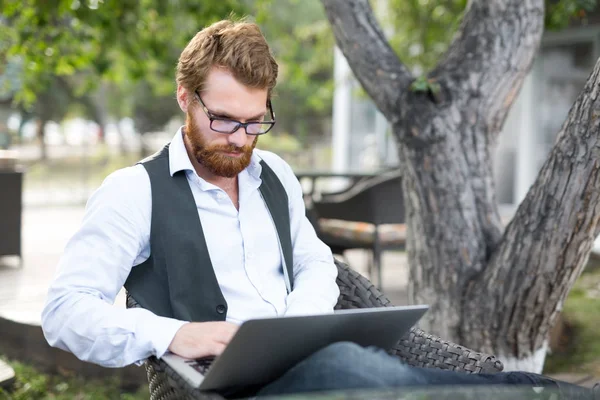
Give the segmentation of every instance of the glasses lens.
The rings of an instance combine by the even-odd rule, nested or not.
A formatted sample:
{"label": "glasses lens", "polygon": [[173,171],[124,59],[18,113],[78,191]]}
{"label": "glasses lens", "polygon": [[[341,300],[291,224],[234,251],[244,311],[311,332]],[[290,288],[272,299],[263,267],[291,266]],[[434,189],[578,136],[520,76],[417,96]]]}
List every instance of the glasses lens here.
{"label": "glasses lens", "polygon": [[211,124],[211,129],[212,129],[219,132],[226,133],[231,133],[235,131],[238,127],[239,123],[235,121],[225,120],[213,120]]}
{"label": "glasses lens", "polygon": [[270,129],[272,125],[271,124],[263,123],[257,123],[255,124],[249,124],[247,127],[247,133],[250,134],[261,134],[265,133]]}

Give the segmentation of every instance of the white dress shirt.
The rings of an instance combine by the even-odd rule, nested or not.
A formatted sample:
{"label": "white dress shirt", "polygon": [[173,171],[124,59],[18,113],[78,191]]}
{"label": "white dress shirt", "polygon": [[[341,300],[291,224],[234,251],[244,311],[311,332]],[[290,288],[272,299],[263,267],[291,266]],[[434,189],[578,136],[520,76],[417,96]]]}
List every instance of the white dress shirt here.
{"label": "white dress shirt", "polygon": [[[186,152],[180,128],[169,146],[170,174],[184,169],[198,210],[215,274],[228,306],[227,321],[238,323],[255,318],[332,312],[339,294],[335,280],[337,272],[330,249],[318,239],[310,222],[306,219],[301,187],[289,165],[275,154],[255,149],[249,166],[239,174],[239,212],[225,192],[197,175]],[[81,359],[109,367],[118,367],[140,362],[152,355],[160,357],[165,353],[179,328],[187,322],[158,316],[145,309],[123,309],[112,305],[132,269],[150,256],[151,188],[149,177],[144,167],[140,164],[113,172],[89,199],[81,226],[68,243],[59,263],[57,274],[49,289],[48,296],[42,315],[42,329],[50,345],[70,351]],[[281,257],[277,234],[269,212],[259,192],[262,158],[279,177],[288,195],[294,263],[294,289],[288,296],[281,266]]]}

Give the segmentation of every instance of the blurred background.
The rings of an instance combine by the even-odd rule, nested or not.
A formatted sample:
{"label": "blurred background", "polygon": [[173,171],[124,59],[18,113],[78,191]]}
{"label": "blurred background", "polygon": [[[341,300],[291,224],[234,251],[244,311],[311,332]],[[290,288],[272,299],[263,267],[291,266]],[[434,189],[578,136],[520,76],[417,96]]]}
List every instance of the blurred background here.
{"label": "blurred background", "polygon": [[[108,174],[152,154],[171,139],[185,118],[175,102],[175,68],[180,52],[199,29],[222,18],[246,16],[259,24],[279,64],[280,75],[273,103],[278,122],[272,132],[261,137],[257,147],[280,154],[296,171],[381,171],[397,166],[396,146],[387,122],[360,87],[336,44],[319,0],[0,0],[0,244],[0,318],[32,326],[39,324],[39,312],[63,248],[81,221],[86,200]],[[499,201],[507,219],[524,196],[550,150],[561,125],[600,54],[600,19],[595,0],[548,1],[546,32],[535,63],[508,118],[495,150],[494,169]],[[468,0],[374,0],[370,1],[395,51],[416,76],[421,76],[434,66],[449,45]],[[592,338],[600,317],[599,305],[580,300],[589,291],[600,290],[600,274],[574,291],[570,319],[560,323],[554,338],[555,356],[549,359],[550,372],[572,371],[575,365],[592,365],[583,369],[583,377],[600,372],[600,343]],[[406,270],[385,268],[383,287],[399,305],[405,298]],[[353,266],[368,275],[365,253],[360,251],[348,254]],[[385,253],[381,263],[399,265],[406,259],[402,251]],[[14,343],[30,334],[32,341],[44,342],[40,334],[14,330]],[[574,333],[581,321],[588,321],[577,338],[587,351],[575,352]],[[27,365],[17,365],[23,376],[37,376]],[[57,361],[39,364],[44,369],[56,373]],[[52,379],[39,383],[42,399]],[[30,358],[15,352],[10,358]],[[30,393],[21,398],[39,398]]]}
{"label": "blurred background", "polygon": [[281,66],[281,76],[274,102],[278,123],[272,134],[261,138],[260,147],[278,152],[294,166],[329,165],[333,87],[333,39],[319,1],[287,1],[240,1],[125,1],[4,2],[0,24],[0,148],[13,150],[3,157],[14,156],[25,169],[24,206],[82,204],[107,174],[118,168],[129,165],[152,153],[168,141],[184,120],[175,100],[174,71],[179,54],[194,34],[205,25],[225,17],[252,15],[261,26]]}
{"label": "blurred background", "polygon": [[[336,50],[331,30],[319,0],[228,0],[199,2],[192,0],[85,0],[22,1],[0,0],[0,151],[3,165],[18,163],[25,170],[23,200],[25,206],[82,204],[107,174],[151,154],[169,140],[184,120],[175,100],[174,71],[179,54],[193,35],[206,24],[228,17],[248,17],[260,25],[280,66],[280,77],[273,102],[278,122],[273,132],[260,138],[259,147],[277,152],[297,170],[376,170],[397,165],[396,147],[387,122],[360,87],[340,52]],[[520,202],[539,170],[569,109],[600,53],[598,12],[593,12],[597,0],[548,1],[546,32],[538,59],[513,109],[497,147],[494,167],[500,204],[511,206]],[[467,0],[377,0],[371,2],[395,51],[416,76],[421,76],[434,66],[448,45],[464,11]]]}

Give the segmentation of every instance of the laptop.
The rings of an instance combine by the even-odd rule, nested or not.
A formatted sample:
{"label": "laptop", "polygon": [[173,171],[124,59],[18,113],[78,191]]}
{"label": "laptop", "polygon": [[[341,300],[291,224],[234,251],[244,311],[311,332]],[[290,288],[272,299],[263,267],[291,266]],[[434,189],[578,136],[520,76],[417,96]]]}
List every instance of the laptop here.
{"label": "laptop", "polygon": [[422,316],[428,309],[427,305],[405,306],[342,310],[338,310],[331,314],[255,319],[244,322],[220,356],[195,360],[184,358],[169,352],[161,358],[193,387],[204,391],[223,390],[264,385],[278,378],[294,365],[327,345],[342,341],[353,342],[363,346],[374,346],[389,350]]}

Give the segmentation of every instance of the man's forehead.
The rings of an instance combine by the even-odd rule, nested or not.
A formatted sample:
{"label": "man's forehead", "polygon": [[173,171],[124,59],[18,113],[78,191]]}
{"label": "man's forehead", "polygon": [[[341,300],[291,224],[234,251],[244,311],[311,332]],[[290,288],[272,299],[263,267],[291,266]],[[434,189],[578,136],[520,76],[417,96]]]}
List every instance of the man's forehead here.
{"label": "man's forehead", "polygon": [[235,84],[225,84],[219,85],[214,82],[210,83],[208,81],[200,95],[207,108],[213,113],[233,117],[246,118],[259,117],[263,115],[267,112],[267,90],[250,88],[236,82]]}
{"label": "man's forehead", "polygon": [[266,99],[268,90],[265,88],[250,87],[245,85],[236,79],[234,75],[228,70],[224,68],[213,67],[208,74],[205,81],[203,91],[210,92],[208,91],[225,92],[237,92],[238,95],[262,96]]}

